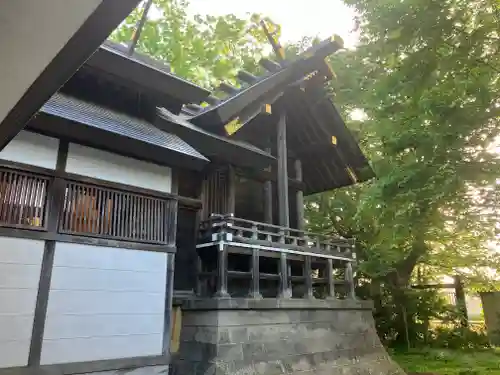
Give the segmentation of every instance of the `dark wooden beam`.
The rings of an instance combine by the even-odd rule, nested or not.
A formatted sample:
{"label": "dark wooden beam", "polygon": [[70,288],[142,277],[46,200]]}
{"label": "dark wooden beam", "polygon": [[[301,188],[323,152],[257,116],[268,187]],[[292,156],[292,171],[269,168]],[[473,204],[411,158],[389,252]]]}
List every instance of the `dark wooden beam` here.
{"label": "dark wooden beam", "polygon": [[[0,123],[0,151],[4,148],[25,126],[30,119],[39,109],[80,67],[94,52],[116,27],[137,5],[140,0],[108,0],[101,2],[85,21],[75,32],[69,40],[42,71],[23,95]],[[12,43],[16,43],[14,35]],[[55,16],[54,21],[59,17]]]}
{"label": "dark wooden beam", "polygon": [[278,198],[279,216],[279,225],[285,227],[289,227],[290,220],[289,219],[289,209],[288,186],[288,176],[286,130],[286,114],[282,113],[278,122],[277,129],[277,155],[278,159],[277,174]]}
{"label": "dark wooden beam", "polygon": [[[276,168],[272,170],[254,170],[246,168],[237,168],[236,173],[241,176],[250,179],[260,182],[264,183],[269,180],[272,184],[277,182],[277,177]],[[289,188],[294,189],[299,189],[303,190],[305,188],[305,184],[293,178],[288,178],[288,184]]]}

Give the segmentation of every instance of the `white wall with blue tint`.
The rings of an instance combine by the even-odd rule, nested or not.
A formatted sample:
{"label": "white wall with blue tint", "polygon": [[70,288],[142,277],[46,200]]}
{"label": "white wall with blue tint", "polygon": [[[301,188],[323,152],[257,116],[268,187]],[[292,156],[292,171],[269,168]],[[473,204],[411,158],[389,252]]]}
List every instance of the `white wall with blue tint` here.
{"label": "white wall with blue tint", "polygon": [[133,186],[165,192],[171,192],[171,170],[170,168],[104,151],[71,143],[69,147],[66,171],[68,172],[95,178]]}
{"label": "white wall with blue tint", "polygon": [[59,140],[58,139],[49,137],[35,133],[26,131],[21,131],[0,153],[0,159],[32,165],[50,169],[55,169],[57,160]]}
{"label": "white wall with blue tint", "polygon": [[52,364],[161,355],[163,346],[165,304],[167,254],[162,253],[65,243],[57,243],[55,253],[43,341],[41,364]]}
{"label": "white wall with blue tint", "polygon": [[0,237],[0,367],[27,366],[37,295],[44,248],[44,242],[35,240]]}

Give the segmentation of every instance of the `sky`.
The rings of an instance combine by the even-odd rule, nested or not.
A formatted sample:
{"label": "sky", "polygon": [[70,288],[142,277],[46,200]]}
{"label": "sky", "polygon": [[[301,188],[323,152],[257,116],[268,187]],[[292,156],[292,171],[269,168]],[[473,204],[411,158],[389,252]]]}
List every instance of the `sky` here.
{"label": "sky", "polygon": [[241,17],[248,13],[261,13],[269,17],[275,22],[282,26],[282,35],[280,40],[282,43],[299,41],[304,36],[318,36],[325,39],[335,34],[340,35],[344,40],[346,47],[353,47],[357,41],[357,35],[352,32],[354,25],[354,12],[339,0],[254,0],[250,1],[236,0],[190,0],[189,11],[195,14],[223,15],[231,13]]}

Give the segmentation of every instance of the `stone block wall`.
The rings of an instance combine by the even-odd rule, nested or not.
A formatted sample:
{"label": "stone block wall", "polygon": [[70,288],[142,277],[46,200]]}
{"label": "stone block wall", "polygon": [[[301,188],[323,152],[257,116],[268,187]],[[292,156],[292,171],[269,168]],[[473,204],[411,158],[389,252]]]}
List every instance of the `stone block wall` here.
{"label": "stone block wall", "polygon": [[388,356],[378,338],[372,316],[371,303],[364,301],[342,300],[327,301],[321,300],[230,300],[204,300],[192,301],[183,309],[183,323],[179,353],[173,358],[172,371],[175,375],[279,375],[283,374],[306,375],[399,375],[404,373]]}

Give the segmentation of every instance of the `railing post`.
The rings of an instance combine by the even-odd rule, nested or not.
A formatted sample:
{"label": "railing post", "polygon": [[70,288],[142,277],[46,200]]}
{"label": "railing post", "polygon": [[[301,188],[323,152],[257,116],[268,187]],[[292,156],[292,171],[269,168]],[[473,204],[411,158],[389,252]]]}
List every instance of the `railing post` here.
{"label": "railing post", "polygon": [[314,298],[313,290],[312,275],[312,261],[311,256],[307,255],[305,256],[304,267],[304,272],[306,289],[305,298],[312,299]]}
{"label": "railing post", "polygon": [[279,235],[279,243],[280,243],[284,244],[285,242],[285,233],[284,229],[280,228],[278,233]]}
{"label": "railing post", "polygon": [[228,253],[227,244],[219,244],[218,252],[217,273],[218,271],[217,284],[217,288],[215,296],[217,298],[228,298],[230,297],[227,290],[227,274],[228,268],[227,270],[228,265],[227,263]]}
{"label": "railing post", "polygon": [[351,261],[346,263],[345,272],[345,280],[348,290],[347,296],[352,299],[356,299],[355,292],[354,280],[353,275],[352,265]]}
{"label": "railing post", "polygon": [[328,257],[327,262],[327,269],[328,289],[328,294],[327,298],[330,299],[334,299],[336,298],[335,293],[335,283],[333,275],[333,270],[334,272],[333,265],[333,259]]}
{"label": "railing post", "polygon": [[280,289],[279,298],[291,298],[292,296],[292,292],[289,286],[288,272],[288,268],[287,255],[285,252],[281,252],[280,255]]}
{"label": "railing post", "polygon": [[259,260],[260,262],[259,255],[259,249],[257,248],[253,248],[252,251],[252,281],[250,293],[250,298],[259,299],[263,297],[260,293],[260,279]]}

